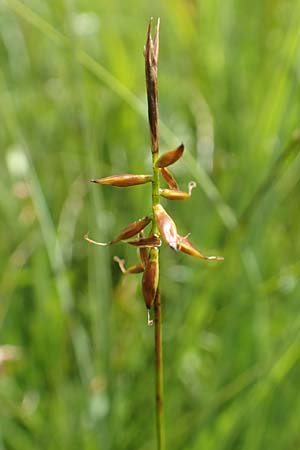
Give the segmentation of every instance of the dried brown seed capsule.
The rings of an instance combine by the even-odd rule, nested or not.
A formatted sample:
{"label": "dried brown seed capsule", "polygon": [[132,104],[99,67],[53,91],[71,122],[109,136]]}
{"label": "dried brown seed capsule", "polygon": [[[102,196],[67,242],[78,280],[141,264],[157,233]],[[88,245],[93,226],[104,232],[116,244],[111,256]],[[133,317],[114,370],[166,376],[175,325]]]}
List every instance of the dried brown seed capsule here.
{"label": "dried brown seed capsule", "polygon": [[191,181],[188,186],[188,192],[172,189],[160,189],[160,195],[170,200],[184,200],[191,197],[191,193],[193,188],[196,187],[196,183],[193,181]]}
{"label": "dried brown seed capsule", "polygon": [[161,204],[156,204],[153,208],[157,225],[162,236],[165,241],[172,249],[177,250],[177,231],[175,223],[171,217],[167,213]]}
{"label": "dried brown seed capsule", "polygon": [[178,190],[179,188],[177,183],[175,179],[171,173],[167,168],[161,168],[159,169],[161,174],[167,183],[170,189],[173,189]]}
{"label": "dried brown seed capsule", "polygon": [[155,234],[145,238],[140,238],[136,240],[127,241],[128,244],[139,247],[160,247],[161,245],[161,241],[158,236]]}
{"label": "dried brown seed capsule", "polygon": [[134,236],[140,232],[151,222],[152,218],[148,216],[146,216],[132,223],[126,227],[120,232],[118,236],[111,241],[112,244],[117,242],[123,240],[129,239],[130,237]]}
{"label": "dried brown seed capsule", "polygon": [[159,277],[158,248],[152,248],[149,253],[149,257],[146,265],[142,280],[142,289],[145,302],[147,308],[150,309],[153,305],[158,285]]}
{"label": "dried brown seed capsule", "polygon": [[156,167],[160,168],[164,168],[176,162],[183,154],[184,150],[184,146],[182,143],[180,146],[167,152],[160,156],[156,163]]}
{"label": "dried brown seed capsule", "polygon": [[197,257],[197,258],[205,260],[224,260],[224,257],[220,256],[207,256],[200,253],[188,239],[177,234],[177,236],[178,250],[179,250],[191,256]]}
{"label": "dried brown seed capsule", "polygon": [[137,264],[128,268],[127,270],[125,267],[125,261],[116,256],[114,256],[113,260],[118,263],[120,270],[125,274],[133,274],[140,273],[144,271],[144,266],[140,263]]}
{"label": "dried brown seed capsule", "polygon": [[116,175],[105,177],[106,178],[94,179],[90,180],[90,182],[103,185],[111,185],[119,187],[126,187],[143,184],[147,183],[152,181],[152,176],[150,175],[145,175],[125,174],[119,174],[121,175]]}
{"label": "dried brown seed capsule", "polygon": [[134,236],[139,233],[151,222],[152,218],[148,216],[146,216],[132,223],[123,229],[116,238],[113,239],[113,240],[106,243],[98,242],[90,239],[87,233],[84,237],[85,240],[93,244],[101,246],[106,246],[114,244],[122,240],[124,240],[129,239],[129,238]]}
{"label": "dried brown seed capsule", "polygon": [[183,191],[170,189],[160,189],[160,195],[165,198],[169,200],[184,200],[190,197],[189,193]]}

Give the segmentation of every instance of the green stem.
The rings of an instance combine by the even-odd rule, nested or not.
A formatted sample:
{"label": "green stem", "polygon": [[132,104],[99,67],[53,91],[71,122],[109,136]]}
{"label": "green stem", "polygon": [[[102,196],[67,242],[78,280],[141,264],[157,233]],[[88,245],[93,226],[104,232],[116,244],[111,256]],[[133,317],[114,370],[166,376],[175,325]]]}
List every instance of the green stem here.
{"label": "green stem", "polygon": [[[165,450],[164,418],[163,403],[164,394],[163,396],[163,360],[162,337],[162,320],[161,309],[160,290],[158,285],[157,291],[154,303],[154,315],[155,337],[155,364],[156,386],[156,419],[157,441],[157,446],[158,450]],[[159,189],[160,185],[159,181],[159,170],[155,165],[158,158],[158,144],[157,146],[157,152],[152,153],[153,167],[152,197],[152,207],[159,203]],[[159,232],[154,214],[153,215],[153,219],[152,232],[159,234]]]}
{"label": "green stem", "polygon": [[[155,165],[157,160],[158,160],[159,155],[158,150],[157,148],[157,152],[153,153],[152,154],[153,169],[152,186],[152,208],[156,205],[160,203],[160,196],[159,191],[160,187],[159,170]],[[159,232],[155,219],[154,212],[153,214],[153,219],[152,232],[158,234],[159,234]]]}
{"label": "green stem", "polygon": [[157,291],[154,306],[155,339],[155,360],[156,382],[156,418],[157,440],[157,446],[158,450],[164,450],[165,448],[164,418],[163,401],[163,364],[162,341],[162,322],[161,313],[160,292],[158,287]]}

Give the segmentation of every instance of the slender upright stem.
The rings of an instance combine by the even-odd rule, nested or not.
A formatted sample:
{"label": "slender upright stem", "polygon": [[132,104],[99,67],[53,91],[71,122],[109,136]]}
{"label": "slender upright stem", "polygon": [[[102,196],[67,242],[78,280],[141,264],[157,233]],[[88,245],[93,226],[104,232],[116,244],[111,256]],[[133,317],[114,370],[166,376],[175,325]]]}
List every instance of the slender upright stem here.
{"label": "slender upright stem", "polygon": [[163,364],[162,341],[162,322],[161,313],[160,292],[158,287],[156,295],[154,306],[155,339],[155,360],[156,382],[156,418],[157,438],[157,442],[158,450],[164,450],[165,448],[164,418],[163,401]]}
{"label": "slender upright stem", "polygon": [[[145,67],[148,107],[148,112],[151,140],[151,145],[153,169],[152,196],[152,208],[159,203],[159,170],[156,166],[156,162],[158,158],[159,150],[158,117],[158,96],[157,69],[159,46],[159,21],[158,19],[153,41],[151,34],[151,26],[152,22],[150,21],[148,28],[147,38],[144,55],[145,57]],[[156,418],[157,440],[157,450],[165,450],[165,442],[163,410],[163,364],[162,341],[162,328],[161,307],[159,286],[158,286],[154,304],[155,343],[155,363],[156,385]],[[153,219],[152,232],[158,234],[159,232],[153,213]]]}

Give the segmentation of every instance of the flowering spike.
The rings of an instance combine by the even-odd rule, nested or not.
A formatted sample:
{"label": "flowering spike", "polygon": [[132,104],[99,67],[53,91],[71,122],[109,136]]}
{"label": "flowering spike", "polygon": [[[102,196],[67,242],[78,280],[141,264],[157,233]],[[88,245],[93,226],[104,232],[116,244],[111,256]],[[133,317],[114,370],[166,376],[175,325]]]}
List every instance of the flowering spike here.
{"label": "flowering spike", "polygon": [[122,174],[118,175],[114,175],[103,178],[90,180],[90,182],[103,185],[110,185],[120,187],[126,187],[143,184],[147,183],[152,181],[152,176],[150,175],[123,174]]}
{"label": "flowering spike", "polygon": [[145,238],[141,238],[134,240],[128,241],[125,243],[138,247],[160,247],[161,245],[161,241],[157,235],[155,234]]}
{"label": "flowering spike", "polygon": [[184,146],[182,143],[180,146],[165,153],[161,156],[159,158],[156,163],[156,167],[160,168],[164,168],[174,163],[179,159],[180,159],[183,154],[184,150]]}
{"label": "flowering spike", "polygon": [[142,280],[142,289],[145,302],[147,309],[151,309],[152,305],[153,305],[158,285],[159,277],[158,249],[154,247],[150,250],[148,260],[144,272]]}
{"label": "flowering spike", "polygon": [[144,271],[144,266],[140,263],[137,264],[128,268],[127,270],[125,267],[125,261],[117,256],[114,256],[113,259],[116,263],[117,262],[122,273],[127,274],[133,274],[140,273]]}
{"label": "flowering spike", "polygon": [[177,183],[174,177],[169,170],[170,169],[165,168],[161,168],[159,169],[161,174],[167,183],[170,189],[178,190],[179,188]]}
{"label": "flowering spike", "polygon": [[225,259],[221,256],[208,256],[204,255],[198,251],[190,241],[185,237],[183,237],[177,234],[177,236],[178,250],[179,250],[191,256],[197,257],[197,258],[205,260],[216,260],[220,261]]}
{"label": "flowering spike", "polygon": [[160,195],[170,200],[184,200],[191,197],[191,193],[193,188],[196,187],[196,183],[192,181],[191,181],[188,186],[188,192],[172,189],[160,189]]}
{"label": "flowering spike", "polygon": [[171,217],[167,213],[163,207],[159,204],[153,206],[155,217],[156,222],[160,232],[163,238],[166,242],[172,249],[177,250],[177,231],[175,223]]}

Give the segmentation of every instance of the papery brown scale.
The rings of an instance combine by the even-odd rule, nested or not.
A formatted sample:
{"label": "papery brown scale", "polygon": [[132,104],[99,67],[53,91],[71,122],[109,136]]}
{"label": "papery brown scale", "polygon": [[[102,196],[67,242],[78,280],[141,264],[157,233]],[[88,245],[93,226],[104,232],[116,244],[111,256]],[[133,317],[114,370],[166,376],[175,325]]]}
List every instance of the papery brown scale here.
{"label": "papery brown scale", "polygon": [[184,150],[184,146],[182,143],[180,146],[165,153],[160,156],[156,163],[156,167],[160,168],[164,168],[170,165],[175,163],[178,159],[180,159],[183,154]]}
{"label": "papery brown scale", "polygon": [[135,240],[127,241],[128,244],[138,247],[160,247],[161,245],[161,241],[157,235],[152,235],[145,238],[140,238]]}
{"label": "papery brown scale", "polygon": [[121,231],[118,236],[111,241],[111,245],[122,240],[125,240],[130,238],[141,232],[151,221],[151,217],[147,216],[144,217],[130,224],[122,230]]}
{"label": "papery brown scale", "polygon": [[182,191],[178,190],[170,189],[160,189],[160,195],[165,198],[171,200],[184,200],[190,197],[191,195],[187,192]]}
{"label": "papery brown scale", "polygon": [[156,292],[158,287],[159,275],[158,248],[152,248],[149,253],[148,261],[147,261],[142,280],[142,289],[145,303],[147,308],[150,309],[153,305],[155,298]]}
{"label": "papery brown scale", "polygon": [[[146,265],[148,260],[149,252],[149,248],[147,247],[139,247],[138,249],[140,264],[141,264],[144,269]],[[139,234],[139,239],[140,239],[144,238],[144,234],[142,230]]]}
{"label": "papery brown scale", "polygon": [[179,235],[177,235],[178,250],[179,250],[191,256],[193,256],[203,260],[224,260],[224,257],[220,256],[208,256],[201,253],[196,249],[189,239],[186,238]]}
{"label": "papery brown scale", "polygon": [[170,169],[165,168],[161,168],[159,169],[161,174],[167,183],[170,189],[178,190],[178,185],[174,177],[169,170]]}
{"label": "papery brown scale", "polygon": [[160,189],[160,195],[170,200],[184,200],[191,197],[192,190],[196,187],[196,183],[193,181],[191,181],[188,186],[188,192],[181,191],[176,189]]}
{"label": "papery brown scale", "polygon": [[136,185],[144,184],[152,181],[152,176],[150,175],[145,175],[125,174],[122,174],[118,175],[114,175],[103,178],[90,180],[90,182],[103,185],[110,185],[120,187],[128,187]]}
{"label": "papery brown scale", "polygon": [[145,247],[140,247],[139,250],[139,256],[141,264],[143,267],[144,269],[146,265],[148,260],[149,248]]}
{"label": "papery brown scale", "polygon": [[165,241],[172,249],[177,250],[177,231],[175,223],[171,217],[167,213],[163,207],[159,204],[153,206],[154,213],[156,222],[162,237]]}
{"label": "papery brown scale", "polygon": [[148,216],[146,216],[132,223],[126,227],[120,232],[118,236],[111,241],[107,242],[98,242],[89,238],[87,233],[84,237],[85,240],[95,245],[104,246],[108,246],[116,243],[122,240],[125,240],[130,238],[141,232],[152,220],[152,218]]}

